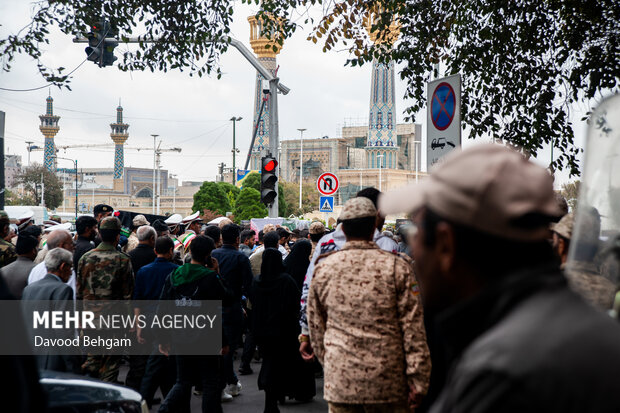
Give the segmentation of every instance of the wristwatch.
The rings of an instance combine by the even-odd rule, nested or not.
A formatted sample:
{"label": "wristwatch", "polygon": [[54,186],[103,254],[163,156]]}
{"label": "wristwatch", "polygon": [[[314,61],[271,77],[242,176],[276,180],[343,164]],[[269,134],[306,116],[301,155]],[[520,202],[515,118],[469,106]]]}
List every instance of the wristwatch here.
{"label": "wristwatch", "polygon": [[300,334],[298,337],[298,339],[299,343],[308,342],[309,342],[309,337],[308,335]]}

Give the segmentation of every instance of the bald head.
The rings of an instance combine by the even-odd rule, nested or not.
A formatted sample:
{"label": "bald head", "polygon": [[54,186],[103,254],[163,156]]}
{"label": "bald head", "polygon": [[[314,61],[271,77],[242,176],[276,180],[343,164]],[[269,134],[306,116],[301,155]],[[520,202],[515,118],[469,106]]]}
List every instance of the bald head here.
{"label": "bald head", "polygon": [[55,230],[50,233],[47,238],[47,246],[48,250],[52,250],[56,248],[62,248],[69,251],[73,251],[73,241],[70,232],[66,230]]}

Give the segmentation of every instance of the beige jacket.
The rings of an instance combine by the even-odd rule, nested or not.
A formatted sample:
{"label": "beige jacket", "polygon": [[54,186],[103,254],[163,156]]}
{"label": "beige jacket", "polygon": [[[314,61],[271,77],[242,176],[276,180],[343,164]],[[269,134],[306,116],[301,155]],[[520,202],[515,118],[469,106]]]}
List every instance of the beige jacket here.
{"label": "beige jacket", "polygon": [[427,394],[431,365],[423,321],[422,305],[417,296],[417,284],[414,277],[410,260],[386,251],[380,250],[374,242],[355,241],[346,243],[342,250],[325,255],[317,264],[310,288],[308,303],[308,315],[311,343],[318,358],[324,367],[324,397],[328,402],[361,404],[402,402],[407,399],[410,384],[414,386],[418,393]]}

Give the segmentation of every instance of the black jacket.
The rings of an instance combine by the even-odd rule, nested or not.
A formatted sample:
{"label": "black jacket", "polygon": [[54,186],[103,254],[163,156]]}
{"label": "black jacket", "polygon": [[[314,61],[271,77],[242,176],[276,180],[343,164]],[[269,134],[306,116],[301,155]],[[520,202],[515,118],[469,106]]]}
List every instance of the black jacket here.
{"label": "black jacket", "polygon": [[143,244],[137,244],[139,245],[128,253],[130,257],[133,271],[135,276],[140,269],[144,266],[154,262],[157,257],[156,253],[154,251],[153,247]]}
{"label": "black jacket", "polygon": [[[175,309],[175,302],[184,299],[203,301],[215,300],[221,302],[222,306],[230,306],[232,299],[230,290],[217,273],[210,269],[196,264],[186,263],[175,270],[166,278],[160,298],[167,303],[161,303],[157,311],[160,317],[166,313],[170,314],[183,312],[183,309]],[[187,330],[172,334],[172,330],[155,331],[162,343],[171,343],[178,349],[187,347],[186,351],[190,348],[195,348],[199,342],[209,343],[209,338],[197,331],[191,331]],[[222,332],[222,345],[228,345],[228,339]],[[196,309],[200,312],[203,306]]]}
{"label": "black jacket", "polygon": [[79,235],[75,244],[73,259],[74,270],[77,272],[78,264],[81,257],[87,252],[95,248],[95,242]]}
{"label": "black jacket", "polygon": [[431,408],[431,413],[448,412],[546,412],[592,412],[603,413],[620,412],[620,327],[608,317],[592,308],[568,288],[564,278],[555,266],[506,275],[478,296],[447,310],[438,317],[438,330],[447,345],[447,353],[452,364],[444,389]]}
{"label": "black jacket", "polygon": [[242,294],[247,294],[252,282],[253,276],[250,263],[248,257],[243,253],[237,250],[234,246],[228,245],[224,245],[212,252],[212,256],[217,259],[221,277],[225,281],[232,292],[235,300],[235,304],[240,304]]}

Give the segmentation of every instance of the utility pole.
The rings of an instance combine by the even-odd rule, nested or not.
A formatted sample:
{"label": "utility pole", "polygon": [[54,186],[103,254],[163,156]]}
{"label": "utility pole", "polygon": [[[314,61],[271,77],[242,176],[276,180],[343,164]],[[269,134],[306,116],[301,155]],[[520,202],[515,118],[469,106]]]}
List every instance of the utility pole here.
{"label": "utility pole", "polygon": [[242,117],[234,117],[234,116],[230,119],[233,123],[233,146],[231,151],[232,153],[232,167],[233,171],[232,176],[232,184],[235,185],[236,183],[236,155],[239,151],[236,147],[236,122],[242,120]]}
{"label": "utility pole", "polygon": [[0,163],[1,161],[0,170],[0,209],[4,210],[5,200],[5,167],[4,144],[5,122],[5,112],[0,111]]}
{"label": "utility pole", "polygon": [[30,167],[30,156],[33,145],[31,145],[35,142],[31,141],[26,141],[25,143],[27,144],[28,160],[28,167]]}
{"label": "utility pole", "polygon": [[[161,214],[160,213],[160,209],[161,189],[161,151],[159,147],[158,146],[156,153],[157,178],[157,215]],[[161,146],[161,142],[160,140],[160,144]]]}
{"label": "utility pole", "polygon": [[297,129],[300,133],[300,166],[299,187],[299,208],[301,212],[302,206],[302,190],[303,168],[303,132],[307,129],[305,128],[299,128]]}
{"label": "utility pole", "polygon": [[43,172],[41,175],[41,199],[40,206],[45,207],[44,192],[44,185]]}
{"label": "utility pole", "polygon": [[415,170],[416,174],[415,179],[416,184],[418,184],[419,180],[418,175],[419,177],[419,165],[418,161],[419,157],[418,146],[419,143],[421,148],[421,141],[419,140],[414,140],[414,145],[415,151],[414,149],[415,161]]}
{"label": "utility pole", "polygon": [[160,135],[156,134],[150,134],[152,135],[154,144],[153,145],[153,173],[152,194],[152,214],[155,214],[155,196],[156,174],[155,170],[156,166],[156,138]]}
{"label": "utility pole", "polygon": [[172,178],[174,181],[173,198],[173,202],[172,213],[175,213],[176,207],[176,200],[177,182],[177,176],[179,175],[173,174],[169,174],[170,178]]}
{"label": "utility pole", "polygon": [[381,193],[382,189],[382,170],[381,172],[382,166],[382,162],[384,155],[382,154],[378,155],[377,154],[377,158],[379,159],[379,190]]}
{"label": "utility pole", "polygon": [[[279,147],[279,131],[278,108],[278,102],[277,98],[279,78],[273,76],[269,82],[270,96],[270,101],[271,105],[269,115],[270,115],[269,124],[269,152],[277,159],[279,159],[278,153]],[[279,182],[277,182],[274,189],[276,192],[276,196],[272,204],[268,208],[268,216],[271,218],[277,218],[279,215]],[[275,171],[275,175],[279,177],[280,168],[277,164]]]}

